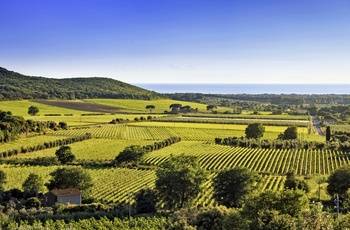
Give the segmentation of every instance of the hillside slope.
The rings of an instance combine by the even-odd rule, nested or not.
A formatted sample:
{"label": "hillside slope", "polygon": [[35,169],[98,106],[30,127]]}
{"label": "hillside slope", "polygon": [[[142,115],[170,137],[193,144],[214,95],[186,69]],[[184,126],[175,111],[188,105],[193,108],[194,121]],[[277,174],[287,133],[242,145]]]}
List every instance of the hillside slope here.
{"label": "hillside slope", "polygon": [[164,98],[166,97],[155,92],[146,90],[114,79],[97,77],[81,78],[72,78],[58,79],[39,77],[27,76],[0,67],[0,100],[36,99],[76,99],[97,98],[140,99],[149,99]]}

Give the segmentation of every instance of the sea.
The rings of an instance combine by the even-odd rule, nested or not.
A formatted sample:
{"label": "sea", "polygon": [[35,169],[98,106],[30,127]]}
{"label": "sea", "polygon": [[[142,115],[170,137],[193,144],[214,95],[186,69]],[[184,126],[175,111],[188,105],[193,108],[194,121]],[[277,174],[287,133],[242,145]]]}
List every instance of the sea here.
{"label": "sea", "polygon": [[180,84],[176,83],[172,84],[142,83],[135,83],[133,84],[142,88],[160,93],[192,93],[215,94],[350,94],[350,84]]}

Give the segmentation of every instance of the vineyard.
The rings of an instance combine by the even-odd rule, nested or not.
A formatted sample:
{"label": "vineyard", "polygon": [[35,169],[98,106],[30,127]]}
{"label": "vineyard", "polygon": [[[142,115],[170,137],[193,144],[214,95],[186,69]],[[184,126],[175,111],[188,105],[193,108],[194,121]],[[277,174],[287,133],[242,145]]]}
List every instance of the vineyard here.
{"label": "vineyard", "polygon": [[283,150],[277,149],[258,149],[226,146],[188,141],[189,142],[181,142],[167,148],[163,149],[147,154],[143,161],[145,164],[158,165],[167,160],[171,154],[176,155],[184,154],[197,156],[199,160],[200,165],[208,170],[219,170],[232,168],[236,166],[246,167],[255,171],[278,175],[284,175],[289,171],[293,171],[298,175],[308,175],[313,174],[324,175],[328,175],[337,168],[350,163],[350,154],[338,151],[326,150],[299,150],[287,149]]}
{"label": "vineyard", "polygon": [[[56,135],[63,136],[78,136],[87,133],[91,133],[94,138],[107,138],[123,140],[163,140],[173,136],[181,137],[185,141],[208,141],[212,142],[216,137],[220,137],[245,136],[244,130],[246,126],[244,125],[233,125],[203,124],[181,123],[148,122],[139,122],[139,123],[111,125],[103,125],[84,128],[80,128],[65,130],[61,130],[48,133],[49,135],[56,136]],[[271,127],[267,126],[264,136],[265,139],[276,139],[279,133],[283,132],[288,127]],[[305,135],[305,140],[320,141],[324,141],[324,138],[316,135]],[[299,128],[299,132],[306,133],[306,129]]]}
{"label": "vineyard", "polygon": [[[158,165],[165,161],[172,154],[176,155],[181,154],[194,155],[198,157],[201,166],[211,171],[209,178],[203,187],[202,193],[198,197],[194,203],[198,205],[208,205],[213,204],[211,180],[219,170],[231,168],[237,166],[247,167],[262,174],[263,180],[261,186],[261,190],[279,190],[283,189],[285,178],[285,173],[292,169],[299,175],[327,175],[335,169],[345,164],[349,164],[350,155],[339,152],[324,150],[285,150],[253,149],[218,145],[195,141],[183,141],[165,148],[146,154],[143,160],[143,164]],[[143,188],[152,188],[156,179],[154,170],[142,170],[118,168],[91,168],[87,170],[93,178],[94,183],[92,194],[97,200],[114,203],[126,203],[130,199],[133,204],[133,195]],[[34,172],[47,180],[50,172],[61,166],[54,166],[46,167],[40,166],[6,165],[2,165],[1,168],[7,175],[9,179],[5,189],[16,188],[21,188],[21,185],[29,174]],[[80,142],[72,145],[74,150],[76,144],[82,144],[85,142]],[[91,141],[90,145],[93,145],[93,140],[88,140],[84,143]],[[131,143],[126,141],[125,146]],[[101,140],[103,141],[111,141],[113,140]]]}
{"label": "vineyard", "polygon": [[[100,138],[98,139],[92,139],[81,142],[74,143],[70,145],[77,159],[82,160],[113,160],[118,154],[120,152],[125,148],[131,145],[139,145],[144,146],[155,142],[151,140],[126,140],[104,139]],[[26,158],[49,157],[54,157],[55,153],[58,148],[47,149],[30,153],[24,154],[18,154],[15,158]]]}
{"label": "vineyard", "polygon": [[[176,155],[182,154],[196,156],[200,165],[209,171],[209,179],[204,183],[202,191],[195,200],[195,205],[214,205],[215,201],[212,196],[213,189],[212,180],[220,170],[229,169],[239,166],[248,168],[259,173],[263,177],[258,190],[283,190],[286,177],[286,173],[293,170],[298,177],[314,177],[327,176],[336,169],[350,163],[350,154],[338,151],[312,149],[271,149],[234,147],[214,144],[215,138],[236,137],[245,136],[246,125],[240,124],[199,123],[185,122],[175,116],[167,122],[148,121],[117,124],[105,124],[113,119],[120,118],[133,120],[141,114],[121,114],[94,116],[81,116],[81,110],[70,116],[64,116],[50,117],[39,116],[35,119],[44,120],[66,121],[78,126],[67,130],[49,131],[45,135],[31,136],[23,136],[17,141],[9,143],[3,143],[0,147],[0,152],[28,146],[33,146],[56,140],[79,136],[90,133],[93,139],[69,144],[78,162],[93,161],[105,163],[115,159],[117,155],[127,147],[134,145],[146,146],[173,137],[180,137],[181,141],[164,148],[146,153],[141,160],[141,168],[120,168],[104,165],[100,167],[85,167],[93,179],[92,195],[97,201],[120,204],[134,203],[134,195],[141,189],[155,187],[156,174],[154,169],[169,158],[171,154]],[[44,178],[44,182],[48,182],[50,172],[62,166],[34,166],[14,164],[0,164],[0,169],[6,173],[7,177],[6,190],[14,188],[22,188],[22,184],[30,173],[35,173]],[[263,138],[273,140],[288,127],[282,122],[306,123],[294,116],[284,116],[279,123],[272,126],[265,126],[266,131]],[[24,158],[54,157],[58,146],[10,157],[3,160],[20,158],[18,162]],[[298,131],[306,141],[324,141],[325,138],[315,135],[307,135],[307,128],[299,126]],[[266,115],[254,116],[257,122],[259,118],[268,119],[267,123],[275,123],[276,116]],[[134,105],[134,109],[142,110],[149,101],[144,101]],[[106,104],[114,104],[113,100],[102,100]],[[115,105],[122,106],[125,101],[119,101]],[[224,115],[214,118],[220,120],[225,119]],[[157,103],[165,107],[165,100]],[[226,115],[230,118],[240,118],[234,115]],[[206,114],[210,119],[215,115]],[[165,115],[152,115],[153,118]],[[27,106],[28,101],[20,103]],[[245,115],[240,117],[244,119],[249,115]],[[326,182],[320,186],[324,189]],[[65,166],[69,167],[82,167],[80,166]],[[83,127],[84,123],[90,126]],[[60,113],[55,108],[54,112]],[[23,113],[24,109],[18,109]],[[207,119],[200,116],[199,119]],[[100,125],[92,125],[97,122]]]}
{"label": "vineyard", "polygon": [[[134,196],[141,188],[153,188],[156,178],[155,171],[151,170],[123,169],[125,168],[106,168],[100,169],[87,169],[90,175],[92,176],[94,185],[92,189],[92,196],[100,201],[111,203],[128,203],[130,198],[130,203],[134,203]],[[19,165],[15,166],[1,166],[0,169],[4,171],[10,179],[6,185],[5,189],[17,188],[21,188],[22,184],[30,173],[35,173],[44,178],[44,182],[48,182],[49,178],[49,173],[58,168],[58,166],[42,167],[44,166],[24,166]],[[196,205],[208,205],[216,203],[212,197],[212,183],[211,179],[217,174],[214,172],[209,175],[208,181],[203,186],[202,192],[200,193],[195,202]],[[283,182],[286,178],[283,176],[263,175],[262,190],[268,189],[279,190],[283,189]]]}

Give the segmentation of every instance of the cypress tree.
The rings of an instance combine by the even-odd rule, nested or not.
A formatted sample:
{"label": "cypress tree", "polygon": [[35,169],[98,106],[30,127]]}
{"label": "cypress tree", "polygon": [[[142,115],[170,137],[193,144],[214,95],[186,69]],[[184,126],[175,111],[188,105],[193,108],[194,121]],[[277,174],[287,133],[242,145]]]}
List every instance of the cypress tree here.
{"label": "cypress tree", "polygon": [[326,141],[330,141],[331,135],[331,130],[330,126],[327,126],[326,133]]}

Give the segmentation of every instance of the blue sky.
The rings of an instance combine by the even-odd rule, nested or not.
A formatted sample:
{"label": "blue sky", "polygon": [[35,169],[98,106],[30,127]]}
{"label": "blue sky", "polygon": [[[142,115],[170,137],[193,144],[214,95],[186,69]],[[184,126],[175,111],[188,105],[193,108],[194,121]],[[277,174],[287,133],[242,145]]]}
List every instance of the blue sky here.
{"label": "blue sky", "polygon": [[216,0],[94,0],[30,0],[0,0],[0,66],[28,75],[60,78],[67,77],[93,76],[108,77],[130,83],[325,83],[350,84],[350,0]]}

